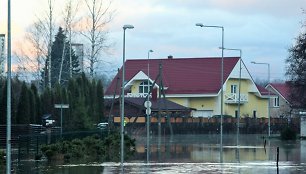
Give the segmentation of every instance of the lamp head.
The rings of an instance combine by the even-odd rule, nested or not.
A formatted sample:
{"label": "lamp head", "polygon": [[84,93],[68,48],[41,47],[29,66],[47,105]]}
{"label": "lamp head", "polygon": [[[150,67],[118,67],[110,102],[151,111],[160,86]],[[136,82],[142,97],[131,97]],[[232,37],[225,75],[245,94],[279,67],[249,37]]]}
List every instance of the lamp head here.
{"label": "lamp head", "polygon": [[149,52],[153,52],[153,50],[149,50]]}
{"label": "lamp head", "polygon": [[135,27],[132,25],[127,24],[123,26],[124,31],[126,29],[133,29]]}
{"label": "lamp head", "polygon": [[201,23],[196,23],[195,26],[203,27],[205,26]]}
{"label": "lamp head", "polygon": [[251,61],[252,64],[256,64],[256,62],[255,61]]}

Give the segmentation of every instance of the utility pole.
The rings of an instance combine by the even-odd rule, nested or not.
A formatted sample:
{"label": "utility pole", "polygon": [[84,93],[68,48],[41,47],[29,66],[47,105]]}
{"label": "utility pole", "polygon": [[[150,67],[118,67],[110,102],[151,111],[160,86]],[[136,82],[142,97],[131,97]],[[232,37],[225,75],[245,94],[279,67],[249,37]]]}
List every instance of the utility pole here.
{"label": "utility pole", "polygon": [[6,145],[6,174],[10,174],[11,172],[11,4],[10,0],[8,0],[8,36],[7,55],[7,126]]}

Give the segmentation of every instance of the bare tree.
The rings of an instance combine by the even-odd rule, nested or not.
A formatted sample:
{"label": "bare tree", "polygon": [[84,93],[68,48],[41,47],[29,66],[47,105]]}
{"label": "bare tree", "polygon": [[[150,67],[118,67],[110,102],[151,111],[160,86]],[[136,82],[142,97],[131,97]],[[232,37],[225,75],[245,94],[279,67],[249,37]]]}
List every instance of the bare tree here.
{"label": "bare tree", "polygon": [[99,54],[103,51],[108,50],[109,46],[107,42],[107,36],[108,32],[106,29],[107,24],[108,24],[112,21],[114,11],[110,9],[112,2],[111,0],[85,0],[86,6],[88,10],[88,16],[84,19],[87,21],[81,21],[80,23],[81,27],[81,31],[80,32],[90,43],[89,55],[87,56],[89,65],[89,70],[91,78],[93,78],[96,64],[97,63],[101,60],[99,56]]}
{"label": "bare tree", "polygon": [[41,78],[42,65],[46,60],[45,54],[46,56],[47,54],[47,43],[48,43],[46,39],[45,30],[41,22],[38,21],[38,22],[33,23],[28,29],[25,37],[26,41],[28,41],[30,45],[31,51],[31,55],[35,57],[33,59],[32,57],[32,62],[38,66],[34,67],[36,66],[33,67],[36,69],[36,80],[40,80]]}
{"label": "bare tree", "polygon": [[51,85],[51,69],[52,65],[51,58],[52,40],[53,34],[52,36],[53,26],[53,11],[52,0],[48,0],[49,15],[47,16],[49,23],[48,22],[49,26],[49,37],[48,54],[48,59],[47,57],[48,63],[48,84],[49,88],[53,87]]}
{"label": "bare tree", "polygon": [[[72,55],[71,57],[72,52],[71,47],[71,43],[72,29],[75,17],[78,9],[79,3],[73,5],[71,0],[70,0],[66,3],[65,8],[63,13],[64,19],[65,31],[65,35],[69,34],[69,68],[70,78],[72,78]],[[63,46],[63,50],[62,55],[60,69],[59,77],[58,79],[59,83],[61,82],[61,78],[62,72],[63,63],[65,56],[65,51],[66,45],[65,47],[66,42],[64,42]]]}
{"label": "bare tree", "polygon": [[21,44],[21,42],[17,44],[17,49],[15,49],[13,53],[16,58],[18,63],[16,68],[17,72],[18,77],[24,77],[28,76],[25,74],[31,74],[31,78],[33,76],[36,81],[40,81],[41,79],[41,74],[42,66],[41,64],[46,60],[45,56],[47,51],[46,42],[45,30],[41,22],[36,22],[29,26],[27,30],[24,38]]}

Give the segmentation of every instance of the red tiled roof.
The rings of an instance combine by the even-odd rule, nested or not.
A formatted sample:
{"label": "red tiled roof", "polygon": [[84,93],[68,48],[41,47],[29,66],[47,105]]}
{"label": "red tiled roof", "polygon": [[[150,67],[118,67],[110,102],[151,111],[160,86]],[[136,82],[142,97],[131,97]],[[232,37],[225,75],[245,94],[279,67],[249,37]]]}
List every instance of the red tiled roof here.
{"label": "red tiled roof", "polygon": [[[261,95],[267,95],[268,96],[269,95],[269,91],[262,86],[261,86],[257,84],[255,84],[257,88]],[[270,96],[271,95],[275,93],[270,92]]]}
{"label": "red tiled roof", "polygon": [[[149,74],[151,79],[155,80],[158,74],[159,70],[159,64],[162,63],[162,76],[164,87],[167,87],[166,94],[216,94],[220,91],[221,73],[221,58],[174,58],[170,59],[149,59],[150,70]],[[125,64],[125,80],[128,81],[134,77],[139,71],[143,71],[147,75],[147,67],[148,59],[135,59],[133,60],[127,60]],[[233,69],[236,64],[239,60],[239,57],[224,57],[224,75],[223,77],[225,81]],[[117,81],[117,76],[121,77],[122,71],[122,67],[107,89],[105,95],[113,95]],[[119,80],[116,95],[120,94],[121,78]]]}
{"label": "red tiled roof", "polygon": [[[193,109],[178,104],[163,98],[159,99],[155,100],[157,101],[151,100],[152,106],[151,107],[152,111],[158,111],[158,106],[160,103],[161,110],[166,111],[164,110],[173,111],[189,111]],[[145,110],[144,103],[147,100],[144,98],[134,98],[128,97],[126,98],[125,99],[125,103],[128,103],[133,105],[143,110]],[[113,99],[106,99],[105,102],[105,106],[109,106],[110,107],[112,100]],[[119,98],[115,99],[115,103],[119,103]]]}
{"label": "red tiled roof", "polygon": [[290,85],[287,83],[272,83],[270,84],[276,91],[277,89],[277,92],[281,94],[281,96],[285,98],[287,101],[291,101],[289,100],[290,98]]}

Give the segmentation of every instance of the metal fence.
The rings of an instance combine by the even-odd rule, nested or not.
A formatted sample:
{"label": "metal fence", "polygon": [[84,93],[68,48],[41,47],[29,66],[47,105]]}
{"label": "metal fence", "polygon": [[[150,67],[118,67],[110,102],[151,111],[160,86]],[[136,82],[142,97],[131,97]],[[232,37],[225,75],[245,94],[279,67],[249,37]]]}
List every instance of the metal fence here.
{"label": "metal fence", "polygon": [[41,154],[41,150],[40,149],[43,145],[56,143],[60,141],[76,139],[76,138],[80,139],[84,138],[88,136],[96,135],[102,138],[106,137],[108,135],[108,131],[104,130],[86,131],[67,132],[62,134],[61,135],[59,130],[50,133],[44,132],[37,134],[21,135],[18,137],[17,144],[17,148],[15,151],[16,157],[19,161],[22,159],[34,159]]}

